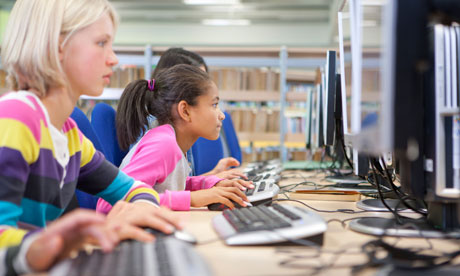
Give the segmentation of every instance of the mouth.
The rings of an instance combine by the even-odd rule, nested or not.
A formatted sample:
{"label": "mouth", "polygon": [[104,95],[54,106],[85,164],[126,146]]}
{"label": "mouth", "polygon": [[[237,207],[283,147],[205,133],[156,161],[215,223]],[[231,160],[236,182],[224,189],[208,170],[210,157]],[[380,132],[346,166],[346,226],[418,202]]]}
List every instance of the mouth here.
{"label": "mouth", "polygon": [[112,72],[103,76],[104,82],[106,82],[106,84],[109,84],[110,83],[110,79],[113,73]]}

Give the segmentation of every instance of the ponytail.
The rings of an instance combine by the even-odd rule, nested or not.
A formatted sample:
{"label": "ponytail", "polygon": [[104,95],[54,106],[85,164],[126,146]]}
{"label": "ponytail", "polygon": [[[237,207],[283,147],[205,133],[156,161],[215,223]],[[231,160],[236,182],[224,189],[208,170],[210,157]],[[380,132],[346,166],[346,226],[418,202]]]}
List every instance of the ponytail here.
{"label": "ponytail", "polygon": [[137,80],[132,82],[124,89],[118,105],[116,117],[116,125],[118,141],[121,149],[128,149],[131,144],[137,141],[138,137],[142,134],[148,122],[147,118],[150,114],[148,107],[144,104],[154,100],[153,94],[154,92],[149,89],[149,84],[147,80]]}

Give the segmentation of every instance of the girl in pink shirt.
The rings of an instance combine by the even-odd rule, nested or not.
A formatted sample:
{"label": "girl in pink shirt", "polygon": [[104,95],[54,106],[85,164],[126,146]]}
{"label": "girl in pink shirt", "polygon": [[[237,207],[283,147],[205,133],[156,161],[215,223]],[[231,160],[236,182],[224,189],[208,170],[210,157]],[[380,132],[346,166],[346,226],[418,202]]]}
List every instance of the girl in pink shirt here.
{"label": "girl in pink shirt", "polygon": [[[159,73],[157,79],[147,81],[139,80],[132,82],[126,87],[120,100],[116,118],[118,139],[121,147],[126,148],[135,141],[147,123],[147,116],[152,115],[157,118],[159,126],[148,131],[131,149],[123,161],[120,167],[124,172],[135,179],[151,185],[160,195],[160,205],[167,206],[174,210],[188,210],[192,207],[201,207],[214,203],[222,203],[234,209],[233,201],[244,207],[247,199],[243,192],[247,187],[252,188],[252,183],[239,179],[227,180],[212,175],[189,177],[190,168],[185,154],[199,137],[214,140],[218,138],[222,125],[222,121],[225,117],[218,106],[219,99],[217,87],[205,72],[195,66],[180,64],[167,69]],[[102,212],[110,211],[111,205],[101,199],[98,203],[97,209]]]}

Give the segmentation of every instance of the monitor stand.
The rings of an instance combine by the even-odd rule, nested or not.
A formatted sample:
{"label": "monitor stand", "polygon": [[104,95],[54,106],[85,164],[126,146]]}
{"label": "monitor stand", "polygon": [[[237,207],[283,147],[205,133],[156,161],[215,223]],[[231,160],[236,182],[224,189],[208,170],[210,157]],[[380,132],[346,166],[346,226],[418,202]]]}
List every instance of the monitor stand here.
{"label": "monitor stand", "polygon": [[399,225],[394,218],[388,219],[389,218],[369,217],[363,217],[361,218],[356,218],[349,223],[349,227],[354,231],[361,233],[378,236],[414,237],[433,238],[452,238],[456,239],[460,238],[460,230],[445,231],[441,231],[428,224],[424,218],[419,219],[401,218],[403,225]]}
{"label": "monitor stand", "polygon": [[[368,211],[383,212],[390,212],[384,204],[383,204],[381,199],[377,198],[371,199],[365,199],[360,201],[356,203],[356,207],[360,209]],[[407,212],[413,212],[411,209],[406,207],[400,200],[394,192],[390,193],[386,193],[384,198],[387,205],[394,210],[396,207],[398,211]],[[406,204],[414,208],[418,209],[422,209],[426,211],[425,206],[421,204],[414,200],[406,199]]]}
{"label": "monitor stand", "polygon": [[[383,205],[382,201],[379,199],[366,199],[359,201],[356,203],[356,207],[363,210],[369,211],[382,212],[389,211],[385,205]],[[394,209],[397,207],[399,212],[400,211],[407,210],[407,208],[402,204],[401,204],[399,199],[385,199],[385,203],[391,208]]]}
{"label": "monitor stand", "polygon": [[416,219],[405,217],[400,217],[402,224],[398,224],[395,218],[369,217],[363,217],[352,220],[349,225],[350,229],[359,232],[372,235],[382,236],[386,235],[390,236],[405,237],[441,238],[447,238],[460,239],[460,218],[459,213],[460,209],[459,203],[439,202],[427,202],[427,216]]}

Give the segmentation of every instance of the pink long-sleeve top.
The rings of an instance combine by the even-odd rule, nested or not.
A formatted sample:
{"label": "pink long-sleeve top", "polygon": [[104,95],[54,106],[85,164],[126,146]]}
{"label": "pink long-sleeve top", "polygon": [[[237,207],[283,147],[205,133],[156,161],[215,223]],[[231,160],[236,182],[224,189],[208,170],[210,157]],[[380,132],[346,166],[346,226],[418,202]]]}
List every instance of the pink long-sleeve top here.
{"label": "pink long-sleeve top", "polygon": [[[128,175],[153,187],[159,193],[160,199],[160,205],[169,207],[173,210],[190,210],[191,198],[190,192],[193,191],[210,188],[223,179],[215,176],[198,176],[188,177],[191,169],[184,154],[177,143],[174,128],[168,124],[156,127],[148,131],[142,138],[129,152],[121,164],[120,169]],[[100,198],[97,207],[98,211],[106,213],[111,209],[111,205]]]}

